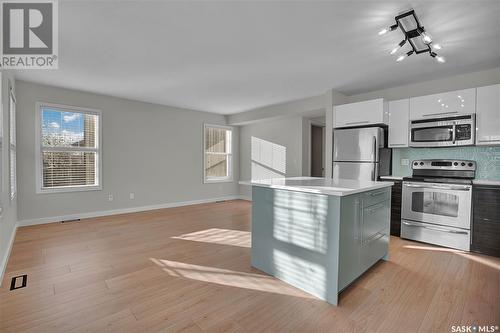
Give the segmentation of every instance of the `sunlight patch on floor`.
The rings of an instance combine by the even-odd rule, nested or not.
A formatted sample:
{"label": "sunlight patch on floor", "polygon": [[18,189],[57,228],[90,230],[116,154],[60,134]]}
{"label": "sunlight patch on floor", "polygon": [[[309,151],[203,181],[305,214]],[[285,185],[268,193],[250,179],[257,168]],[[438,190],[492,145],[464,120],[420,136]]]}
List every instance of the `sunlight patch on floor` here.
{"label": "sunlight patch on floor", "polygon": [[171,238],[193,241],[226,245],[237,246],[249,248],[251,247],[251,233],[248,231],[233,230],[227,229],[212,228],[204,230],[173,237]]}
{"label": "sunlight patch on floor", "polygon": [[164,270],[168,275],[176,277],[181,277],[199,281],[234,287],[286,295],[305,298],[314,298],[313,296],[294,288],[270,276],[258,274],[235,271],[227,269],[191,264],[163,259],[151,258],[149,259]]}
{"label": "sunlight patch on floor", "polygon": [[490,267],[499,271],[500,271],[500,260],[493,258],[488,258],[468,253],[457,253],[461,256],[476,262]]}
{"label": "sunlight patch on floor", "polygon": [[448,252],[453,253],[460,256],[476,262],[490,267],[500,271],[500,260],[492,257],[486,257],[464,251],[448,248],[435,247],[431,246],[409,245],[405,245],[402,247],[412,249],[423,250],[443,252]]}
{"label": "sunlight patch on floor", "polygon": [[444,248],[432,246],[411,245],[404,245],[403,247],[405,248],[421,250],[435,251],[442,252],[461,253],[467,253],[463,251],[455,249],[448,248]]}

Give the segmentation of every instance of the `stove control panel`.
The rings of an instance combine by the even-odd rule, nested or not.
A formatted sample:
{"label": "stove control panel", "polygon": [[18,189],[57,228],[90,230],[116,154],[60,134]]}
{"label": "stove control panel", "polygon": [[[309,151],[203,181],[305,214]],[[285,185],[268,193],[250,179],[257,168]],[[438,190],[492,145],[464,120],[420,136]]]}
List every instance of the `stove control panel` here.
{"label": "stove control panel", "polygon": [[412,169],[447,170],[454,170],[475,171],[476,169],[476,161],[466,160],[436,159],[425,159],[423,160],[414,160],[412,163]]}

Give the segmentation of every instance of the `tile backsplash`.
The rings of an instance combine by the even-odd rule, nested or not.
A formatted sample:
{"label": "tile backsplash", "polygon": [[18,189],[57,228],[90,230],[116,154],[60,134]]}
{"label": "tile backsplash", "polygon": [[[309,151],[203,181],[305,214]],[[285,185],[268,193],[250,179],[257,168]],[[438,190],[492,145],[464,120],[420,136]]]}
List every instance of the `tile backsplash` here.
{"label": "tile backsplash", "polygon": [[[422,159],[460,159],[473,160],[477,162],[476,179],[481,179],[500,180],[500,147],[482,147],[476,146],[474,147],[433,148],[400,148],[392,150],[393,175],[398,176],[407,176],[411,174],[411,160]],[[410,165],[401,165],[401,159],[409,159]]]}

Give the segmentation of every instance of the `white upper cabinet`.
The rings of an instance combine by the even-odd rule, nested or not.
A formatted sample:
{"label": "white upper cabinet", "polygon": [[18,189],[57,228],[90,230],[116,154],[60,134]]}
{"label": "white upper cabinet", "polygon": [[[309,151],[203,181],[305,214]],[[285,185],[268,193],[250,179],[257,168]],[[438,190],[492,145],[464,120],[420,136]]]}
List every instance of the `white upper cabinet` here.
{"label": "white upper cabinet", "polygon": [[350,127],[377,124],[386,124],[388,115],[387,104],[383,99],[377,99],[360,102],[341,105],[334,107],[334,121],[333,128],[344,127]]}
{"label": "white upper cabinet", "polygon": [[389,134],[388,143],[389,148],[408,147],[409,139],[409,99],[404,99],[400,100],[392,101],[388,102],[389,117],[388,136]]}
{"label": "white upper cabinet", "polygon": [[462,114],[471,114],[476,112],[476,88],[468,89],[448,92],[437,94],[418,97],[410,98],[410,120],[423,119],[439,118],[441,117],[454,116]]}
{"label": "white upper cabinet", "polygon": [[500,145],[500,84],[482,87],[477,88],[477,98],[476,121],[476,145]]}

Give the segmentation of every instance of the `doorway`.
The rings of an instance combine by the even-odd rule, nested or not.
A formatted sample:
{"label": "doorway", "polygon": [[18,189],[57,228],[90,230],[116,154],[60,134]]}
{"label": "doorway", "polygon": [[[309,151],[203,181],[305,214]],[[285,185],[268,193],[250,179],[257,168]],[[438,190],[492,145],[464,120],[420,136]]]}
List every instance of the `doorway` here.
{"label": "doorway", "polygon": [[324,126],[322,126],[311,124],[311,177],[324,177],[324,142],[325,130]]}

